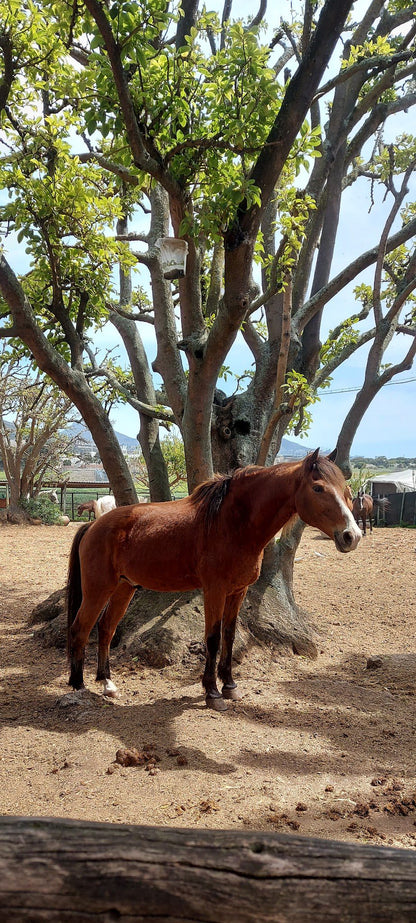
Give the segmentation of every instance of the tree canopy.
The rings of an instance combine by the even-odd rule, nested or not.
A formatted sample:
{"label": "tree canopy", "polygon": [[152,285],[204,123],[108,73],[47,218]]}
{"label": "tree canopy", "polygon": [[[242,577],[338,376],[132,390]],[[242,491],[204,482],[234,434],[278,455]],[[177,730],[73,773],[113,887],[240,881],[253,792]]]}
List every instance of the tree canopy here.
{"label": "tree canopy", "polygon": [[[413,291],[416,285],[415,208],[409,193],[416,163],[415,138],[400,127],[397,139],[384,141],[385,124],[414,107],[415,2],[372,0],[364,10],[349,0],[296,3],[268,7],[264,0],[247,20],[233,16],[230,1],[220,14],[195,0],[167,3],[163,0],[67,3],[0,0],[1,112],[0,184],[8,193],[1,198],[0,214],[5,240],[0,262],[1,335],[17,347],[22,341],[40,366],[74,402],[92,432],[119,503],[132,501],[135,490],[107,414],[108,391],[135,406],[140,418],[140,438],[154,500],[169,496],[169,480],[159,441],[159,425],[178,424],[183,440],[190,488],[218,469],[225,470],[251,462],[270,463],[288,426],[299,432],[308,420],[308,407],[333,370],[367,343],[370,351],[362,388],[341,431],[338,448],[345,468],[356,428],[377,391],[397,373],[411,367],[416,349]],[[331,269],[344,189],[366,182],[369,205],[378,187],[385,193],[385,213],[378,241],[333,278]],[[227,397],[219,387],[229,351],[240,331],[253,356],[250,375]],[[333,297],[357,279],[357,307],[348,311],[325,343],[319,340],[323,313]],[[186,276],[174,282],[164,277],[158,241],[167,236],[183,238],[188,248]],[[105,323],[112,323],[128,355],[128,369],[100,349],[95,339]],[[151,368],[140,331],[152,324],[158,352]],[[401,338],[402,359],[387,365],[385,353],[393,337]],[[363,283],[359,274],[371,267],[372,283]],[[10,233],[17,235],[17,250],[8,251]]]}

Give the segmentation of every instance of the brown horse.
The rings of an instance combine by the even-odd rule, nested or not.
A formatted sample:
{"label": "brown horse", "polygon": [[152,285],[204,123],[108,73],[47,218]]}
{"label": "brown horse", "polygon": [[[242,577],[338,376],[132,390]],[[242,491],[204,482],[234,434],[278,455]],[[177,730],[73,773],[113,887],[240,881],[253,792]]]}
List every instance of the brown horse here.
{"label": "brown horse", "polygon": [[[348,552],[355,548],[361,536],[346,498],[346,484],[341,472],[333,462],[334,454],[324,458],[317,450],[302,461],[289,462],[267,468],[253,466],[238,470],[228,476],[218,475],[197,487],[190,496],[178,501],[119,507],[79,529],[72,544],[68,578],[68,648],[71,670],[69,684],[78,689],[83,687],[84,652],[90,633],[100,614],[97,680],[104,680],[104,694],[115,695],[116,689],[110,678],[109,645],[117,627],[137,587],[158,591],[185,591],[202,588],[204,593],[206,662],[203,678],[207,704],[218,710],[226,709],[225,699],[240,699],[233,681],[231,663],[236,620],[248,587],[256,581],[260,572],[264,547],[290,518],[297,514],[308,524],[316,527],[332,538],[340,552]],[[216,659],[221,644],[218,672],[223,684],[221,696],[216,683]]]}
{"label": "brown horse", "polygon": [[115,508],[116,504],[115,499],[112,495],[106,495],[96,500],[95,499],[81,503],[78,507],[77,512],[80,517],[85,512],[89,512],[89,519],[92,512],[95,519],[97,519],[104,514]]}
{"label": "brown horse", "polygon": [[370,533],[372,533],[372,516],[374,508],[377,507],[384,509],[388,507],[390,502],[385,498],[373,498],[360,489],[358,495],[353,501],[353,516],[358,526],[359,524],[359,520],[362,519],[363,534],[366,535],[366,531],[367,519],[368,519],[370,529]]}

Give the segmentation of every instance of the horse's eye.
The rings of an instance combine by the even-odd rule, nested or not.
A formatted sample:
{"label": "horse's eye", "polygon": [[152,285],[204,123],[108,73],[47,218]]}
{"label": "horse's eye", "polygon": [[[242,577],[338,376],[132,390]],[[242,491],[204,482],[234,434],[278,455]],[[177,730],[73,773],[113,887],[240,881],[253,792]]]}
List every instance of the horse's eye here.
{"label": "horse's eye", "polygon": [[313,491],[318,493],[323,492],[323,488],[322,486],[317,484],[313,486]]}

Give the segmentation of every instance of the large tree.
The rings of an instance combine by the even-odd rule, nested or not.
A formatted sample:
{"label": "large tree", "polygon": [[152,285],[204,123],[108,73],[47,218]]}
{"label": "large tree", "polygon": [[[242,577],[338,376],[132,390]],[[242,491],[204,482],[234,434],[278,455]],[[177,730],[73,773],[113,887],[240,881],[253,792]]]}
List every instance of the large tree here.
{"label": "large tree", "polygon": [[[270,463],[289,424],[299,429],[307,419],[307,406],[333,369],[366,344],[370,346],[366,379],[339,441],[340,463],[347,469],[352,437],[373,396],[390,377],[413,364],[415,325],[409,304],[416,282],[413,247],[416,219],[407,194],[415,164],[415,143],[409,134],[385,145],[384,125],[414,106],[415,3],[375,0],[354,20],[354,3],[341,0],[296,5],[290,22],[276,4],[269,14],[269,35],[261,31],[267,3],[254,10],[251,22],[233,21],[228,1],[220,18],[194,0],[133,2],[35,3],[25,10],[14,0],[3,0],[1,42],[3,69],[0,97],[5,138],[0,170],[11,195],[2,216],[29,253],[31,268],[21,279],[4,253],[0,260],[0,288],[4,302],[3,336],[22,339],[40,365],[75,402],[93,435],[119,503],[134,499],[133,487],[100,397],[100,380],[136,407],[140,418],[140,440],[149,471],[152,498],[163,499],[170,491],[159,443],[159,420],[176,422],[183,437],[190,489],[213,472],[252,462]],[[384,228],[370,249],[330,278],[344,189],[367,181],[369,203],[379,185],[387,192]],[[240,330],[254,358],[249,383],[228,399],[217,387],[222,368]],[[332,298],[372,266],[373,282],[357,289],[361,304],[345,314],[326,344],[320,342],[322,315]],[[124,343],[131,367],[128,375],[98,354],[92,338],[105,319],[111,322]],[[164,276],[157,240],[172,234],[187,241],[187,272],[176,285]],[[269,551],[267,577],[279,570],[291,606],[291,562],[295,545],[292,536]],[[153,367],[164,383],[157,394],[140,333],[143,323],[152,323],[158,349]],[[402,359],[386,369],[386,353],[393,336],[402,339]],[[137,266],[150,282],[151,300],[134,281]],[[114,266],[119,265],[119,286],[114,285]]]}

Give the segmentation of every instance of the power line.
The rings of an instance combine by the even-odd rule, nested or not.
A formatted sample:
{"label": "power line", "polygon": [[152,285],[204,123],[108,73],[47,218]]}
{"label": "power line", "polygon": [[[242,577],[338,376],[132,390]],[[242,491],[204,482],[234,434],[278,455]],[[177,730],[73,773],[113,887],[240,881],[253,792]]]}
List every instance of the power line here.
{"label": "power line", "polygon": [[[326,394],[324,395],[345,393],[357,392],[361,390],[362,386],[357,387],[340,389],[334,390],[318,389],[317,392],[319,394]],[[383,387],[385,387],[413,382],[416,381],[416,377],[407,379],[403,379],[399,381],[395,381],[387,382]]]}

